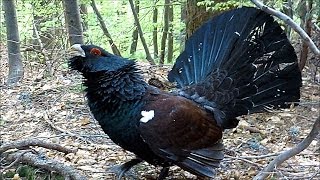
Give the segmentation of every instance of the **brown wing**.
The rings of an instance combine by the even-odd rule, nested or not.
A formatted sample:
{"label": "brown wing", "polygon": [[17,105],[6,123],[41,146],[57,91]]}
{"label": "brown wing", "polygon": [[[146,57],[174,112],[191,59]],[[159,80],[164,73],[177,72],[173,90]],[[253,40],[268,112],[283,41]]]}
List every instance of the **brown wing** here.
{"label": "brown wing", "polygon": [[154,112],[153,116],[145,117],[140,123],[139,129],[142,137],[155,153],[164,158],[173,162],[184,169],[200,176],[206,176],[210,177],[214,176],[215,172],[213,168],[219,166],[219,161],[223,159],[223,146],[220,142],[222,135],[222,129],[216,125],[215,121],[211,115],[191,101],[182,97],[169,95],[170,94],[147,95],[148,101],[143,110],[144,114]]}

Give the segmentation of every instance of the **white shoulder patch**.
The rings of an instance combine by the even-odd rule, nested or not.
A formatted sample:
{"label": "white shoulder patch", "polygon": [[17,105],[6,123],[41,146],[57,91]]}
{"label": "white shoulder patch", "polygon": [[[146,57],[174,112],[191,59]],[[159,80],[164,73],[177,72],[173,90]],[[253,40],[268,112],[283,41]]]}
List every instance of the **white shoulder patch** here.
{"label": "white shoulder patch", "polygon": [[153,119],[154,115],[154,110],[149,110],[151,111],[141,111],[142,119],[141,117],[140,122],[146,123],[151,120]]}

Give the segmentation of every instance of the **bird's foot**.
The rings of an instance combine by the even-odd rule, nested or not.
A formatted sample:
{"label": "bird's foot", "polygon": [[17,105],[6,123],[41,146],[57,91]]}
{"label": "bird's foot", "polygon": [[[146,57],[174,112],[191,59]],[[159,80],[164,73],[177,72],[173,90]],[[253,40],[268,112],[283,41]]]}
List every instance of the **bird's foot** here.
{"label": "bird's foot", "polygon": [[124,176],[127,171],[128,171],[134,166],[138,164],[143,161],[140,159],[133,159],[121,165],[115,166],[112,167],[107,170],[110,172],[115,173],[117,178],[115,179],[120,180],[124,177]]}

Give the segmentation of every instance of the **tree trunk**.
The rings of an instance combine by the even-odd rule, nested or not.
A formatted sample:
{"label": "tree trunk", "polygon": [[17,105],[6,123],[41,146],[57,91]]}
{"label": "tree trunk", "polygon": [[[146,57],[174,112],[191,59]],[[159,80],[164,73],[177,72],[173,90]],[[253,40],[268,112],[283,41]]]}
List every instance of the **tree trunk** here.
{"label": "tree trunk", "polygon": [[105,36],[106,36],[109,43],[114,54],[120,56],[121,56],[121,54],[119,50],[115,44],[111,36],[111,35],[108,30],[105,23],[104,22],[102,17],[96,6],[95,0],[91,0],[91,5],[94,11],[97,16],[97,18],[100,24],[102,30]]}
{"label": "tree trunk", "polygon": [[164,64],[165,49],[168,32],[169,26],[169,18],[168,20],[169,8],[170,0],[165,0],[164,15],[164,22],[163,33],[161,41],[160,54],[159,64],[162,65]]}
{"label": "tree trunk", "polygon": [[135,22],[137,26],[139,35],[143,46],[146,54],[146,58],[150,64],[155,65],[155,63],[151,56],[147,45],[144,37],[143,34],[141,26],[136,12],[135,9],[134,5],[133,0],[129,0],[130,5],[135,21]]}
{"label": "tree trunk", "polygon": [[168,53],[167,62],[170,63],[172,62],[173,58],[173,8],[172,3],[169,7],[168,18],[169,23],[168,40]]}
{"label": "tree trunk", "polygon": [[83,32],[81,24],[80,13],[79,7],[78,5],[78,1],[76,0],[70,1],[72,0],[64,0],[65,15],[66,23],[68,31],[69,39],[70,44],[83,44]]}
{"label": "tree trunk", "polygon": [[19,34],[17,20],[16,10],[14,2],[14,0],[3,0],[3,4],[5,19],[6,27],[8,55],[9,65],[9,72],[7,82],[10,86],[16,83],[23,78],[23,64],[21,59]]}
{"label": "tree trunk", "polygon": [[[187,10],[186,27],[187,31],[186,32],[187,39],[205,22],[211,18],[219,14],[224,11],[207,11],[205,6],[198,6],[197,4],[198,2],[202,2],[204,0],[187,0]],[[227,2],[229,0],[215,0],[213,5],[212,6],[217,3]],[[231,4],[228,4],[229,8],[233,8],[235,7]]]}
{"label": "tree trunk", "polygon": [[[300,70],[302,70],[304,67],[306,63],[308,56],[308,46],[304,41],[302,44],[302,49],[301,49],[299,65]],[[308,17],[305,13],[301,18],[301,21],[304,21],[301,24],[307,34],[311,37],[311,31],[312,25],[311,18],[310,14]],[[312,8],[313,0],[308,0],[308,6],[306,2],[303,3],[306,5],[302,11],[309,12],[311,12]]]}
{"label": "tree trunk", "polygon": [[201,25],[211,17],[213,16],[213,12],[209,11],[206,11],[206,7],[197,5],[198,1],[199,2],[203,0],[187,0],[187,5],[186,28],[186,38],[188,39]]}
{"label": "tree trunk", "polygon": [[153,18],[153,38],[154,54],[154,59],[157,59],[158,57],[158,33],[157,35],[158,27],[157,23],[158,15],[158,9],[156,4],[158,1],[159,0],[154,0]]}
{"label": "tree trunk", "polygon": [[[138,39],[138,32],[136,23],[134,23],[134,27],[135,25],[132,35],[132,41],[130,49],[130,54],[134,54],[136,51]],[[135,10],[137,14],[138,17],[139,15],[139,2],[140,4],[139,0],[136,0],[135,3]]]}
{"label": "tree trunk", "polygon": [[[293,3],[292,0],[285,0],[283,3],[283,9],[284,13],[290,17],[292,20],[293,18],[293,12],[292,7]],[[288,38],[290,39],[291,33],[291,27],[287,25],[286,27],[285,25],[285,31],[286,33]]]}
{"label": "tree trunk", "polygon": [[297,16],[299,16],[300,20],[300,27],[304,28],[305,26],[305,24],[306,20],[305,22],[307,11],[307,7],[306,0],[300,0],[297,6],[296,11]]}
{"label": "tree trunk", "polygon": [[181,10],[180,14],[181,12],[180,17],[180,21],[183,22],[184,26],[184,28],[181,28],[179,39],[180,39],[180,52],[184,51],[186,36],[186,2],[182,2],[181,5],[180,11]]}

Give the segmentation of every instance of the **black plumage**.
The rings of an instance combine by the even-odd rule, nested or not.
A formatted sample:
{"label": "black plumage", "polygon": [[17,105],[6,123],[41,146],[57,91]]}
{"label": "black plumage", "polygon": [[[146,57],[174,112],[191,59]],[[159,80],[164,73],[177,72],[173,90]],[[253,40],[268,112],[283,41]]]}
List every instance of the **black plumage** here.
{"label": "black plumage", "polygon": [[185,51],[179,56],[168,77],[170,81],[177,83],[177,89],[172,92],[165,92],[145,83],[134,61],[113,55],[94,45],[73,45],[71,53],[73,57],[69,61],[71,69],[79,71],[83,74],[86,94],[91,112],[104,130],[114,142],[123,148],[136,154],[138,158],[128,162],[120,167],[119,178],[130,168],[142,161],[146,161],[151,164],[163,167],[159,179],[167,177],[169,166],[176,165],[200,177],[213,177],[215,173],[214,168],[219,167],[219,162],[223,159],[222,130],[235,127],[238,123],[237,116],[251,113],[260,112],[274,108],[285,108],[292,102],[298,102],[300,97],[301,75],[294,50],[277,22],[269,15],[254,8],[243,7],[239,9],[231,10],[216,17],[206,23],[195,32],[186,43]]}

